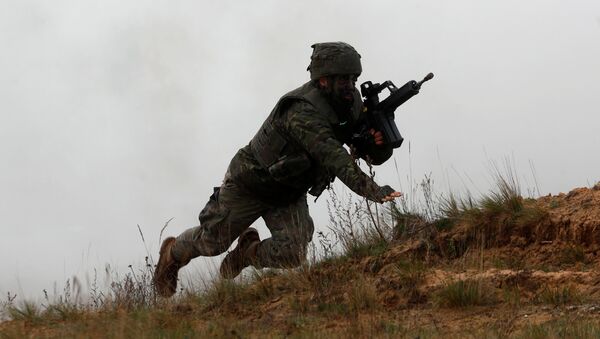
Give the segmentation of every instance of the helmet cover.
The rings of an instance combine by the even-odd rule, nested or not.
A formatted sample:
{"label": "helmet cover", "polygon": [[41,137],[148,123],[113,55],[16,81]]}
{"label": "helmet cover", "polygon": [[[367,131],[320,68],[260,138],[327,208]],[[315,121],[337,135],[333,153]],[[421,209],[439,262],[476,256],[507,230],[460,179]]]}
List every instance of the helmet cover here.
{"label": "helmet cover", "polygon": [[362,69],[360,60],[361,56],[351,45],[343,42],[326,42],[312,44],[313,52],[311,56],[311,62],[307,69],[310,73],[311,80],[319,79],[320,77],[338,74],[350,74],[361,75]]}

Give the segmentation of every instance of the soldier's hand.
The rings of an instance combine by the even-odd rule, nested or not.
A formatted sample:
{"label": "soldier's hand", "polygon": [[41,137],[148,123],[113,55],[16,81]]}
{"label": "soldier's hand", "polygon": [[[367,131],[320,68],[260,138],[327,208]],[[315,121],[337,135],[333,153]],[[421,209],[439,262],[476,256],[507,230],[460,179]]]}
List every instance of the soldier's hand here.
{"label": "soldier's hand", "polygon": [[380,187],[380,195],[379,195],[381,203],[382,203],[394,200],[394,199],[402,196],[402,193],[400,192],[395,191],[394,189],[387,185]]}
{"label": "soldier's hand", "polygon": [[373,128],[368,131],[373,135],[373,136],[375,144],[379,146],[384,144],[384,140],[383,135],[381,131],[376,131]]}
{"label": "soldier's hand", "polygon": [[382,199],[382,202],[386,202],[391,201],[402,196],[402,193],[400,192],[395,191],[386,196]]}

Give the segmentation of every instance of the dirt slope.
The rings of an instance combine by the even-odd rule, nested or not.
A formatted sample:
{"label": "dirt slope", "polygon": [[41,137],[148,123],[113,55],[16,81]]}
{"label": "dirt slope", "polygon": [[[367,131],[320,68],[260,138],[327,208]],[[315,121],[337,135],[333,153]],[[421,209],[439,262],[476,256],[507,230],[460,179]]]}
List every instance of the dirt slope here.
{"label": "dirt slope", "polygon": [[55,322],[14,321],[0,325],[3,336],[84,337],[163,337],[438,337],[590,337],[600,337],[600,183],[592,188],[578,188],[566,194],[523,200],[523,207],[513,214],[499,213],[482,215],[477,219],[457,219],[452,227],[439,228],[429,227],[428,231],[384,245],[374,244],[360,255],[348,255],[287,272],[261,273],[250,284],[219,281],[204,295],[184,296],[174,302],[163,303],[151,310],[121,310],[80,315]]}
{"label": "dirt slope", "polygon": [[[307,270],[285,275],[263,278],[253,288],[267,288],[266,302],[256,309],[238,308],[233,314],[254,323],[268,323],[275,333],[291,335],[321,332],[336,336],[457,336],[551,336],[557,333],[564,336],[597,337],[600,333],[600,231],[600,183],[592,188],[578,188],[569,193],[524,200],[525,207],[517,217],[500,215],[480,221],[479,231],[475,233],[459,222],[452,228],[396,242],[380,253],[361,257],[340,258],[323,263]],[[448,242],[462,249],[449,255]]]}

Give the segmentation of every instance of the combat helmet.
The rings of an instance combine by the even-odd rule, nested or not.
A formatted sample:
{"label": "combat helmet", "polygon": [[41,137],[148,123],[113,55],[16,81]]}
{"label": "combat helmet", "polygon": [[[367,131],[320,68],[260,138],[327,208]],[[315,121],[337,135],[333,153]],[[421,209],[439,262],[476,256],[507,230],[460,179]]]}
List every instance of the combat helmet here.
{"label": "combat helmet", "polygon": [[351,45],[343,42],[326,42],[324,43],[316,43],[312,45],[313,51],[311,57],[311,62],[307,69],[310,73],[311,80],[319,79],[321,77],[336,74],[352,74],[361,75],[362,69],[360,60],[361,56]]}

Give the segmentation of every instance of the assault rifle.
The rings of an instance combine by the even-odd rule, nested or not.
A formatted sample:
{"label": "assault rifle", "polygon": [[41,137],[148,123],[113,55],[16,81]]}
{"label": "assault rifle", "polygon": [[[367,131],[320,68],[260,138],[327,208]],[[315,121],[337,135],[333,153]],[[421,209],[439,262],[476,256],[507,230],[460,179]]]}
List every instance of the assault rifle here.
{"label": "assault rifle", "polygon": [[[384,140],[384,145],[391,145],[392,148],[397,148],[401,146],[403,139],[397,128],[395,121],[395,111],[398,107],[418,93],[422,84],[427,81],[433,79],[433,73],[429,73],[424,79],[419,82],[413,80],[409,81],[398,89],[390,80],[386,81],[381,84],[368,81],[361,84],[361,94],[364,99],[363,103],[366,121],[361,124],[359,130],[354,133],[352,139],[354,144],[363,145],[373,142],[373,138],[369,131],[371,129],[382,132]],[[390,91],[390,95],[380,103],[379,94],[386,88]]]}

